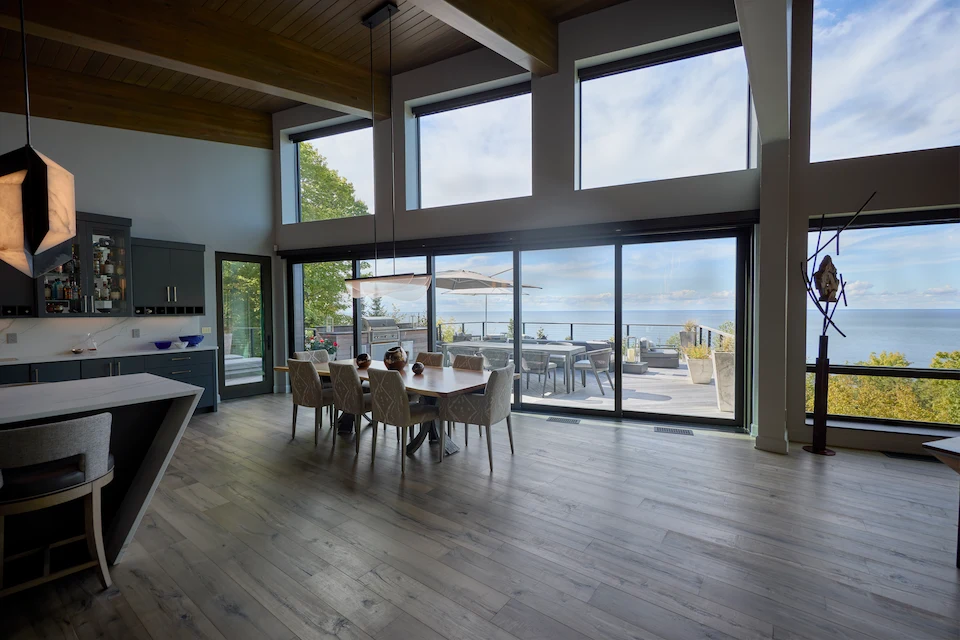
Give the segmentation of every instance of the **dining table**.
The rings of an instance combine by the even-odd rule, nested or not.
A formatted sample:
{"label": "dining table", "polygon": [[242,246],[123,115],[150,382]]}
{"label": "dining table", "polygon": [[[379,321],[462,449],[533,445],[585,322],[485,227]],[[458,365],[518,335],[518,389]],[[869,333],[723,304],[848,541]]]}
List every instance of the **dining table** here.
{"label": "dining table", "polygon": [[[960,474],[960,437],[953,437],[925,443],[922,444],[923,448],[931,453],[943,463],[953,470]],[[960,534],[958,534],[957,542],[956,563],[957,568],[960,569]],[[958,527],[960,527],[960,516],[958,516]]]}
{"label": "dining table", "polygon": [[[399,370],[407,392],[415,393],[435,403],[440,399],[483,390],[489,380],[491,372],[460,369],[449,367],[425,367],[421,374],[414,374],[411,363]],[[407,455],[417,451],[429,435],[431,441],[439,439],[438,425],[433,421],[428,428],[421,428],[419,432],[407,446]],[[387,370],[384,362],[373,361],[367,368],[357,368],[360,379],[364,381],[369,380],[369,369]],[[348,420],[350,424],[342,423],[337,431],[344,433],[353,432],[352,416],[346,413],[340,421]],[[320,377],[330,378],[329,363],[317,363],[313,363]],[[445,454],[449,455],[457,452],[460,448],[448,437],[445,441]],[[357,367],[354,359],[341,359],[334,362],[350,364]],[[288,366],[274,366],[274,372],[289,372]],[[519,379],[519,374],[515,374],[515,379]]]}
{"label": "dining table", "polygon": [[[536,351],[549,353],[551,357],[563,357],[564,382],[566,393],[572,393],[574,365],[577,356],[586,352],[586,347],[582,345],[568,344],[547,344],[529,343],[523,342],[522,347],[523,351]],[[498,341],[470,341],[445,343],[440,346],[444,355],[444,359],[446,363],[449,348],[465,348],[476,349],[477,351],[490,350],[506,351],[513,355],[515,343]],[[518,366],[518,371],[522,370]]]}

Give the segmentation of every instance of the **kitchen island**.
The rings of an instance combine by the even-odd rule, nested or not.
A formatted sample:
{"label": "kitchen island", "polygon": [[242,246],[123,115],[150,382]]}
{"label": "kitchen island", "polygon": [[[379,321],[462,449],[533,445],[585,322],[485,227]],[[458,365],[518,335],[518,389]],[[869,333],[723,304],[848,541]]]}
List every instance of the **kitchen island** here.
{"label": "kitchen island", "polygon": [[[125,547],[130,543],[204,390],[200,387],[146,373],[119,376],[0,387],[0,430],[54,422],[106,412],[112,413],[111,452],[115,457],[114,481],[104,489],[102,513],[106,556],[111,565],[121,560]],[[30,539],[52,528],[73,526],[70,503],[32,514],[25,514],[20,522],[8,520],[6,535],[8,550],[18,543],[28,544]]]}

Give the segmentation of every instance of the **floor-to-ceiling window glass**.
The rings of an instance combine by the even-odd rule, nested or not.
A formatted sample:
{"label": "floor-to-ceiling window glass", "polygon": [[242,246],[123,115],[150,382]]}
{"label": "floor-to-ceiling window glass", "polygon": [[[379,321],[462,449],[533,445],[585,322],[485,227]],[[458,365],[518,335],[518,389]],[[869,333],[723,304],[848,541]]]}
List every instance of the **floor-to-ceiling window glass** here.
{"label": "floor-to-ceiling window glass", "polygon": [[737,238],[727,237],[627,245],[623,246],[623,338],[622,393],[623,411],[730,420],[735,419],[736,360]]}
{"label": "floor-to-ceiling window glass", "polygon": [[513,252],[503,252],[448,255],[435,257],[436,342],[437,348],[447,354],[447,364],[458,354],[469,355],[483,354],[487,368],[501,367],[513,360],[511,340],[513,335],[514,317],[513,289],[514,285]]}
{"label": "floor-to-ceiling window glass", "polygon": [[520,330],[523,340],[521,365],[518,369],[521,375],[522,402],[547,405],[612,411],[615,407],[613,356],[615,328],[615,246],[603,246],[525,251],[521,252],[522,293]]}
{"label": "floor-to-ceiling window glass", "polygon": [[[389,296],[375,297],[364,297],[360,299],[360,325],[361,351],[369,354],[376,360],[381,360],[386,350],[398,344],[404,348],[411,362],[415,361],[417,354],[428,350],[428,334],[430,329],[427,317],[427,290],[412,288]],[[359,262],[360,273],[363,277],[399,274],[424,274],[428,271],[426,257],[384,258]]]}
{"label": "floor-to-ceiling window glass", "polygon": [[353,358],[357,352],[354,342],[353,326],[354,318],[352,301],[347,292],[345,280],[353,276],[353,261],[328,261],[294,265],[293,271],[294,289],[294,351],[326,349],[335,358]]}

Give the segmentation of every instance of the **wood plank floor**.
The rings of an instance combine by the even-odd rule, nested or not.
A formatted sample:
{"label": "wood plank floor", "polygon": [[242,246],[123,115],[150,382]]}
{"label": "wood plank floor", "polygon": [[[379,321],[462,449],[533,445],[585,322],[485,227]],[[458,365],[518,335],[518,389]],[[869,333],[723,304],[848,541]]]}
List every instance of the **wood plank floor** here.
{"label": "wood plank floor", "polygon": [[[488,473],[486,444],[472,428],[469,446],[439,465],[427,446],[407,461],[407,477],[401,482],[399,451],[392,428],[379,438],[375,464],[371,464],[371,431],[363,431],[359,458],[347,437],[333,451],[328,427],[314,450],[311,411],[301,411],[297,440],[289,440],[290,398],[283,395],[224,402],[219,413],[194,418],[124,561],[111,569],[115,587],[101,593],[91,572],[0,600],[0,638],[136,638],[456,640],[465,639],[687,640],[692,639],[957,639],[960,635],[960,574],[954,565],[959,478],[943,465],[886,458],[878,454],[842,450],[834,459],[797,453],[784,457],[755,450],[749,437],[701,431],[692,436],[656,434],[650,426],[616,426],[588,419],[579,425],[552,424],[537,416],[515,416],[516,455],[511,456],[504,425],[493,429],[494,473]],[[463,445],[462,424],[454,438]]]}

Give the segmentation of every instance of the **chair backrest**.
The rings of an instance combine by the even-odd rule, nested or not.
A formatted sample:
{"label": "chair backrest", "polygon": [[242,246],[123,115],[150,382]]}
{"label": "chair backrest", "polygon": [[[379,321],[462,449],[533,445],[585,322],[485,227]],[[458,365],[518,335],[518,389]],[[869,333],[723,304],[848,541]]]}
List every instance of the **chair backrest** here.
{"label": "chair backrest", "polygon": [[599,371],[609,370],[613,352],[612,348],[607,348],[587,352],[587,356],[595,369]]}
{"label": "chair backrest", "polygon": [[513,380],[515,372],[515,365],[511,363],[505,367],[492,371],[486,385],[484,396],[485,403],[486,423],[492,425],[505,419],[510,415],[513,390]]}
{"label": "chair backrest", "polygon": [[3,484],[2,469],[36,465],[72,457],[79,456],[85,482],[89,482],[105,475],[109,470],[108,460],[110,449],[112,414],[106,413],[59,422],[0,431],[0,488]]}
{"label": "chair backrest", "polygon": [[504,349],[482,349],[481,354],[486,362],[486,368],[491,369],[497,369],[506,367],[510,360],[510,352]]}
{"label": "chair backrest", "polygon": [[543,373],[547,371],[550,358],[550,353],[545,351],[529,350],[524,349],[521,355],[522,357],[521,362],[523,371],[530,373]]}
{"label": "chair backrest", "polygon": [[324,403],[322,384],[315,366],[314,362],[309,360],[289,359],[287,362],[294,403],[300,406],[311,407],[322,407]]}
{"label": "chair backrest", "polygon": [[363,413],[363,390],[359,374],[354,364],[331,362],[329,366],[333,392],[334,405],[341,411],[354,415]]}
{"label": "chair backrest", "polygon": [[401,374],[397,371],[390,370],[370,369],[369,376],[372,399],[372,420],[386,424],[403,427],[411,425],[411,419],[409,401]]}
{"label": "chair backrest", "polygon": [[330,361],[329,354],[326,350],[322,350],[301,351],[295,352],[294,355],[295,359],[300,360],[308,360],[317,363],[326,363]]}
{"label": "chair backrest", "polygon": [[417,354],[416,361],[431,367],[443,367],[443,354],[439,352],[421,352]]}
{"label": "chair backrest", "polygon": [[448,357],[451,364],[457,355],[467,355],[472,356],[477,354],[478,350],[473,347],[455,346],[451,346],[447,348]]}
{"label": "chair backrest", "polygon": [[454,357],[452,365],[454,369],[458,369],[478,371],[482,371],[483,369],[484,360],[482,355],[459,355],[459,354]]}

